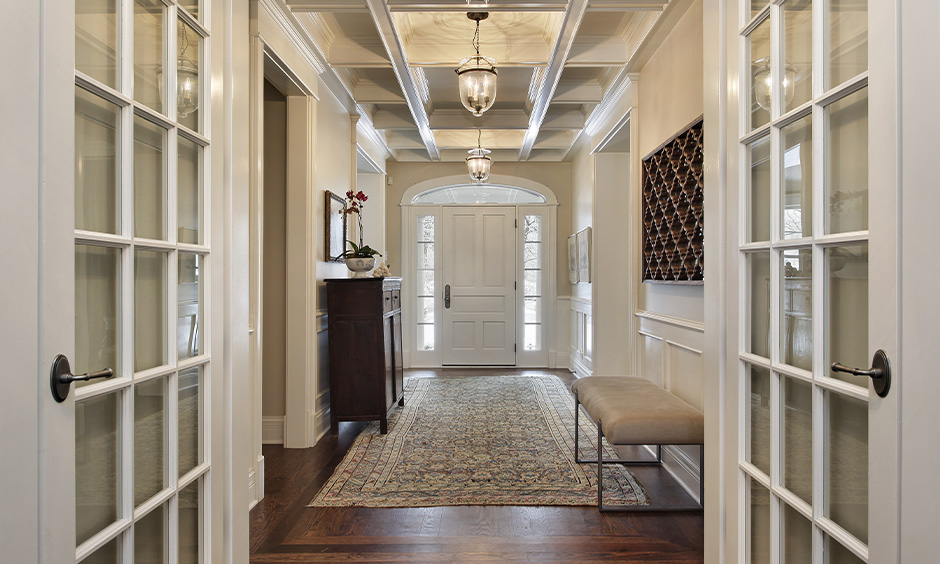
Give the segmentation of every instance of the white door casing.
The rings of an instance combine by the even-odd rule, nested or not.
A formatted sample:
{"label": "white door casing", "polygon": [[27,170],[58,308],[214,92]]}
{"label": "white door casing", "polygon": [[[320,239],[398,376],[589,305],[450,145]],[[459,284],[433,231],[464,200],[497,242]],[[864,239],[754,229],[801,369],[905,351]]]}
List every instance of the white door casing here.
{"label": "white door casing", "polygon": [[444,207],[442,239],[442,290],[444,297],[443,320],[443,365],[515,365],[515,340],[516,246],[515,207],[460,207]]}

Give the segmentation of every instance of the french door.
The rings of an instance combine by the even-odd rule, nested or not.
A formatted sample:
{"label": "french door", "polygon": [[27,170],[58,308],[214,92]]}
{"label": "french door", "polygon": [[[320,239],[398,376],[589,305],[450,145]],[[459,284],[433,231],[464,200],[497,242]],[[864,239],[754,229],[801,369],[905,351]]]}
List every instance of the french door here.
{"label": "french door", "polygon": [[[208,55],[207,0],[46,0],[22,4],[22,59],[36,66],[29,74],[40,78],[16,94],[21,100],[3,99],[3,111],[23,113],[22,139],[4,131],[5,152],[21,155],[24,168],[32,161],[39,174],[18,188],[31,197],[10,202],[9,224],[23,233],[24,245],[6,257],[35,288],[21,297],[36,309],[23,319],[22,347],[34,350],[35,367],[19,377],[38,383],[35,419],[24,413],[6,412],[3,421],[8,433],[21,428],[26,440],[32,437],[37,477],[10,500],[32,519],[32,532],[11,542],[15,562],[121,562],[196,563],[209,561],[210,433],[208,411],[212,374],[207,282],[213,277],[208,221]],[[73,383],[67,397],[52,398],[50,367],[59,352],[67,356],[73,375],[111,368],[113,377]],[[4,316],[4,342],[14,321]]]}
{"label": "french door", "polygon": [[211,370],[205,289],[213,273],[207,225],[207,162],[210,144],[206,131],[205,61],[210,35],[200,0],[165,3],[161,0],[78,0],[75,15],[75,349],[72,368],[77,374],[112,367],[113,379],[80,383],[75,388],[76,561],[90,562],[200,562],[205,560],[206,491],[210,474],[206,409]]}
{"label": "french door", "polygon": [[885,92],[886,73],[869,71],[869,57],[884,34],[869,36],[869,4],[863,0],[742,0],[737,3],[740,108],[737,146],[738,206],[727,217],[737,218],[738,254],[733,258],[739,292],[735,318],[738,352],[729,364],[738,380],[737,487],[739,562],[874,563],[897,548],[897,529],[876,527],[880,517],[893,515],[897,507],[891,486],[897,482],[897,469],[878,460],[897,454],[896,389],[883,398],[876,394],[868,379],[833,370],[833,362],[868,370],[876,349],[886,349],[889,358],[897,354],[894,256],[897,234],[892,212],[897,205],[893,182],[872,182],[894,167],[894,154],[881,152],[890,141],[868,120],[871,112],[894,112],[893,107],[871,103]]}
{"label": "french door", "polygon": [[443,365],[516,365],[516,351],[516,207],[511,207],[486,206],[482,207],[444,207],[442,244],[443,328]]}

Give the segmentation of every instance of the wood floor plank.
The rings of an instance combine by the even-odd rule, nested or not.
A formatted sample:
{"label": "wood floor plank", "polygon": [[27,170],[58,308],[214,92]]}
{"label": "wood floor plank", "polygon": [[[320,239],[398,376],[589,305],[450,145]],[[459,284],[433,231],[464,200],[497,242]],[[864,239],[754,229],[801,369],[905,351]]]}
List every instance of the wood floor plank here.
{"label": "wood floor plank", "polygon": [[[265,445],[265,498],[251,510],[250,562],[276,564],[355,562],[367,564],[513,564],[522,562],[597,564],[606,563],[637,564],[647,562],[685,564],[703,562],[703,523],[701,513],[600,513],[593,507],[552,507],[472,506],[418,508],[312,508],[307,505],[344,456],[365,423],[342,423],[338,437],[327,436],[311,449],[285,449],[276,445]],[[684,494],[663,470],[652,467],[641,467],[635,473],[650,496],[659,500],[677,499]],[[482,370],[443,370],[421,371],[420,375],[439,377],[510,373],[505,369]],[[556,374],[569,384],[575,378],[566,371],[516,371],[512,374]]]}

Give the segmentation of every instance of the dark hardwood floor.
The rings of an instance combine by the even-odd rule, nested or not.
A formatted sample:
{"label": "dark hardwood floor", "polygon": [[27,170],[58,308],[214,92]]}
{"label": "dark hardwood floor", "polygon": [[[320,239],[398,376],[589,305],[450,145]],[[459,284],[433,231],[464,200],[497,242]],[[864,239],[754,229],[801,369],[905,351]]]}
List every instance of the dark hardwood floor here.
{"label": "dark hardwood floor", "polygon": [[[690,563],[703,561],[703,518],[701,513],[599,513],[595,507],[532,507],[476,506],[415,508],[310,508],[306,506],[332,473],[365,423],[341,423],[338,437],[326,436],[310,449],[285,449],[276,445],[265,445],[265,497],[251,512],[251,563],[326,563],[331,562],[456,564],[537,562],[548,563]],[[639,467],[632,469],[650,496],[663,501],[681,494],[672,479],[656,467]],[[477,374],[507,374],[507,369],[410,371],[405,374],[442,377]],[[574,377],[566,371],[547,371],[570,383]]]}

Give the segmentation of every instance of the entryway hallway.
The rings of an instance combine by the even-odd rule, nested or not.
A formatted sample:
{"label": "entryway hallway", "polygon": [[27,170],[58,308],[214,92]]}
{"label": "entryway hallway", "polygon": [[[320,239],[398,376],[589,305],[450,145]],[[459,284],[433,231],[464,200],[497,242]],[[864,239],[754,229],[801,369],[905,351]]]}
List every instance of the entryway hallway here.
{"label": "entryway hallway", "polygon": [[[600,514],[595,507],[553,507],[471,506],[415,508],[311,508],[306,505],[328,479],[366,423],[342,423],[338,437],[326,436],[311,449],[285,449],[279,445],[264,445],[263,451],[267,466],[264,499],[251,510],[251,562],[263,563],[388,562],[451,564],[498,562],[567,562],[579,564],[661,562],[688,563],[703,561],[703,516],[699,513],[628,514]],[[570,385],[575,377],[566,370],[460,369],[406,370],[406,376],[439,377],[510,374],[553,374]],[[678,486],[657,467],[631,467],[649,495],[668,501]]]}

